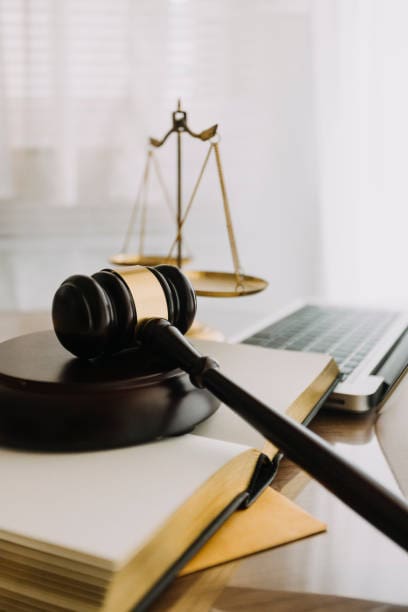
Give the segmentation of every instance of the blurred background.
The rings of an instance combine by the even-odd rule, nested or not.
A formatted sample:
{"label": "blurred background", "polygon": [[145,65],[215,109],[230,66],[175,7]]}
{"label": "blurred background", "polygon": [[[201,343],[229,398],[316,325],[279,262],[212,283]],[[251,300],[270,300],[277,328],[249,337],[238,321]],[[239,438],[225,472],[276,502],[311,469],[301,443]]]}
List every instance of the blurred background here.
{"label": "blurred background", "polygon": [[[48,308],[58,283],[71,273],[90,273],[107,265],[108,257],[120,250],[143,170],[148,136],[161,138],[171,125],[171,116],[180,97],[194,132],[219,123],[221,153],[238,246],[245,273],[265,277],[271,285],[265,293],[234,301],[234,308],[266,310],[300,296],[321,295],[335,300],[407,305],[408,211],[407,143],[408,139],[408,2],[397,0],[1,0],[0,17],[0,310],[26,310]],[[232,271],[232,265],[215,166],[212,160],[185,231],[194,256],[193,267]],[[166,252],[175,232],[156,186],[151,188],[146,250]],[[208,147],[189,139],[184,141],[184,193],[187,201]],[[176,137],[156,153],[175,202]]]}

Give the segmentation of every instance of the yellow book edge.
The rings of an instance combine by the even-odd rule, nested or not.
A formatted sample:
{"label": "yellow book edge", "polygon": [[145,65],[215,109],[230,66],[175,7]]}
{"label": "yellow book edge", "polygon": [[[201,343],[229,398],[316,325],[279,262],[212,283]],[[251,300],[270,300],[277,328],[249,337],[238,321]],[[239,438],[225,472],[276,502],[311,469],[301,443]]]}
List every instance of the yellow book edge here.
{"label": "yellow book edge", "polygon": [[312,516],[272,488],[267,488],[253,505],[243,511],[238,511],[232,515],[183,569],[179,575],[185,575],[224,563],[326,531],[326,525]]}

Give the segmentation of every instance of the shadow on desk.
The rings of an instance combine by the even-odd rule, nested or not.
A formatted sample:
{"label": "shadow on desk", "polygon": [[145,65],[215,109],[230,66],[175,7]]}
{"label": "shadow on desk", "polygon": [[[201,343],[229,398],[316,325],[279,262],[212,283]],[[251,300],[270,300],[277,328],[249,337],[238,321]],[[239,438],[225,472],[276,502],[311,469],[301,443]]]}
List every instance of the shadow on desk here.
{"label": "shadow on desk", "polygon": [[342,612],[346,609],[356,612],[371,611],[386,612],[406,610],[406,606],[387,604],[371,601],[317,594],[307,594],[300,592],[274,591],[234,587],[227,587],[214,603],[213,610],[219,612],[240,612],[244,611],[259,612],[269,610],[276,612],[304,612],[319,611]]}
{"label": "shadow on desk", "polygon": [[407,371],[398,385],[382,407],[376,425],[376,431],[380,445],[401,490],[408,499],[408,446],[407,442],[408,426],[408,373]]}

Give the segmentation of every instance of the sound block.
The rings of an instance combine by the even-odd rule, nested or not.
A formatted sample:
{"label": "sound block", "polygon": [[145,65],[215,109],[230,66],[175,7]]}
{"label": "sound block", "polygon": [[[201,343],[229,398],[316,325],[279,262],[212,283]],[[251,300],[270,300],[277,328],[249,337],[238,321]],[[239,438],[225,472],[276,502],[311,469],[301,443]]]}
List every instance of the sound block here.
{"label": "sound block", "polygon": [[47,451],[79,451],[105,449],[133,445],[187,432],[217,410],[219,402],[206,391],[195,388],[182,370],[173,368],[142,347],[122,352],[108,358],[89,360],[76,359],[60,345],[53,331],[43,331],[14,338],[0,344],[0,444],[27,449]]}

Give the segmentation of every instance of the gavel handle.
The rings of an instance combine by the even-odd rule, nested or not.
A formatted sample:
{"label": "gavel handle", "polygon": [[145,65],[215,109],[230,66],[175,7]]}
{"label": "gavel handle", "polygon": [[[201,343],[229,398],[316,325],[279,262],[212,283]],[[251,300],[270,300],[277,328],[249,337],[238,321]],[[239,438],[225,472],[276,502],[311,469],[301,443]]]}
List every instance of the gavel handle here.
{"label": "gavel handle", "polygon": [[218,368],[218,364],[210,358],[202,356],[177,329],[164,319],[151,319],[146,324],[143,333],[143,339],[149,342],[153,348],[167,355],[180,367],[189,374],[194,385],[207,389],[251,425],[284,453],[287,457],[312,476],[345,503],[403,548],[408,551],[408,504],[338,454],[328,443],[312,432],[294,421],[270,408],[227,378]]}

